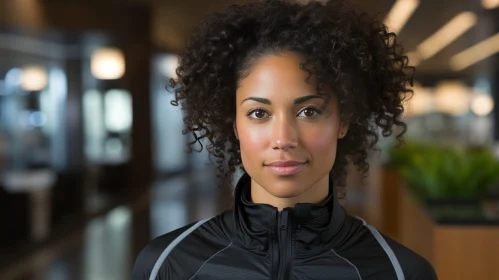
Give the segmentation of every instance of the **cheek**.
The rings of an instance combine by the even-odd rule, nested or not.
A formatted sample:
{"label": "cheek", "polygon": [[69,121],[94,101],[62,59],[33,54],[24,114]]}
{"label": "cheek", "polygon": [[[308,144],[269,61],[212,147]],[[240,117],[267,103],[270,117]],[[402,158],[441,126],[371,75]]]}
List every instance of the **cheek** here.
{"label": "cheek", "polygon": [[239,140],[241,152],[242,156],[247,159],[251,160],[252,156],[256,156],[264,152],[268,142],[266,135],[270,135],[262,130],[263,126],[258,127],[244,126],[239,126],[242,128],[244,127],[244,129],[239,130],[238,135],[239,133]]}
{"label": "cheek", "polygon": [[336,151],[337,139],[337,128],[332,126],[325,128],[319,129],[315,129],[304,134],[302,139],[308,150],[315,158],[330,157],[335,155]]}

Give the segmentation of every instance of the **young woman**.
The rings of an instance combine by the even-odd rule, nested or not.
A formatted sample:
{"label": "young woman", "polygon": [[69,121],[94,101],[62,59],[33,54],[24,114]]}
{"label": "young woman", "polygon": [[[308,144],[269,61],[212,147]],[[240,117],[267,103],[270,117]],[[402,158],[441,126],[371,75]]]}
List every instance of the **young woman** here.
{"label": "young woman", "polygon": [[384,25],[342,1],[331,1],[327,3],[312,1],[307,4],[298,4],[291,1],[260,1],[241,6],[232,6],[222,13],[212,15],[197,29],[180,59],[175,86],[176,105],[180,104],[185,114],[185,126],[196,138],[192,145],[206,137],[210,144],[208,150],[217,160],[220,175],[228,179],[238,167],[245,172],[236,187],[234,208],[219,215],[184,227],[154,239],[138,256],[133,272],[133,280],[158,279],[240,280],[281,279],[311,280],[334,279],[399,279],[437,279],[432,266],[423,258],[380,233],[360,219],[348,215],[338,202],[344,192],[347,163],[356,164],[364,174],[368,171],[367,155],[378,139],[378,134],[391,135],[396,125],[405,133],[406,125],[401,120],[404,100],[412,93],[406,86],[412,82],[412,70],[393,33],[389,33]]}

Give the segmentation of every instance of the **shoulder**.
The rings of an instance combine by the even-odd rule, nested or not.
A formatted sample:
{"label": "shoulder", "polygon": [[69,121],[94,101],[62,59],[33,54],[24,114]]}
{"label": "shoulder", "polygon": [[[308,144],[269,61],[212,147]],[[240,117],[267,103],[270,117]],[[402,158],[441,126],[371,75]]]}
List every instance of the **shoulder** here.
{"label": "shoulder", "polygon": [[435,271],[433,267],[426,259],[399,243],[393,240],[388,237],[383,235],[383,236],[387,243],[393,251],[396,256],[401,267],[407,280],[434,280],[438,279]]}
{"label": "shoulder", "polygon": [[220,216],[206,219],[195,222],[153,239],[139,254],[135,262],[132,273],[132,280],[149,280],[153,274],[153,279],[176,279],[183,278],[187,275],[194,273],[204,261],[212,255],[212,251],[217,250],[227,245],[227,239],[220,225]]}
{"label": "shoulder", "polygon": [[174,246],[173,241],[177,240],[183,234],[187,234],[189,229],[190,229],[197,224],[193,223],[158,237],[149,242],[149,244],[144,248],[141,251],[137,257],[133,268],[132,275],[132,280],[148,280],[155,265],[159,260],[161,256],[170,245]]}
{"label": "shoulder", "polygon": [[[205,219],[187,225],[151,240],[147,246],[143,248],[137,257],[132,272],[132,280],[146,280],[150,279],[151,274],[161,275],[167,273],[163,264],[171,253],[182,243],[189,242],[192,238],[192,236],[200,236],[195,232],[202,229],[200,228],[207,223],[212,219]],[[171,278],[166,277],[165,277],[159,279],[169,279]]]}
{"label": "shoulder", "polygon": [[394,273],[399,277],[396,279],[415,280],[436,280],[437,276],[431,264],[421,256],[406,247],[386,236],[360,218],[351,216],[347,216],[350,221],[349,232],[344,240],[342,245],[339,249],[339,253],[351,261],[357,268],[363,279],[392,279]]}

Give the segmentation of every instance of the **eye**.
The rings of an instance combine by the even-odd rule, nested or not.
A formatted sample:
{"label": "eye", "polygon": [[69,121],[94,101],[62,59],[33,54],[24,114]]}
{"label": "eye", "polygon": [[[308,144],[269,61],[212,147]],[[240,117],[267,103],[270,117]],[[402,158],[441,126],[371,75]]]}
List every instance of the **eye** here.
{"label": "eye", "polygon": [[268,115],[264,110],[260,109],[254,109],[256,110],[252,110],[248,115],[250,118],[257,119],[262,119],[268,116]]}
{"label": "eye", "polygon": [[300,112],[298,116],[301,117],[311,118],[316,116],[320,114],[321,112],[319,110],[312,108],[306,108],[301,111]]}

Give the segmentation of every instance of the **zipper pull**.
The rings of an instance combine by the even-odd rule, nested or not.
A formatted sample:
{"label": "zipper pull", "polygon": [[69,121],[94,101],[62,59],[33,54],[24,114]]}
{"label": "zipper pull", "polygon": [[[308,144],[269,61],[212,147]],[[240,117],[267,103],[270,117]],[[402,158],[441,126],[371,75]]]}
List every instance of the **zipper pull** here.
{"label": "zipper pull", "polygon": [[287,229],[288,219],[288,212],[287,210],[283,210],[281,213],[280,225],[280,229],[282,230],[286,230]]}

